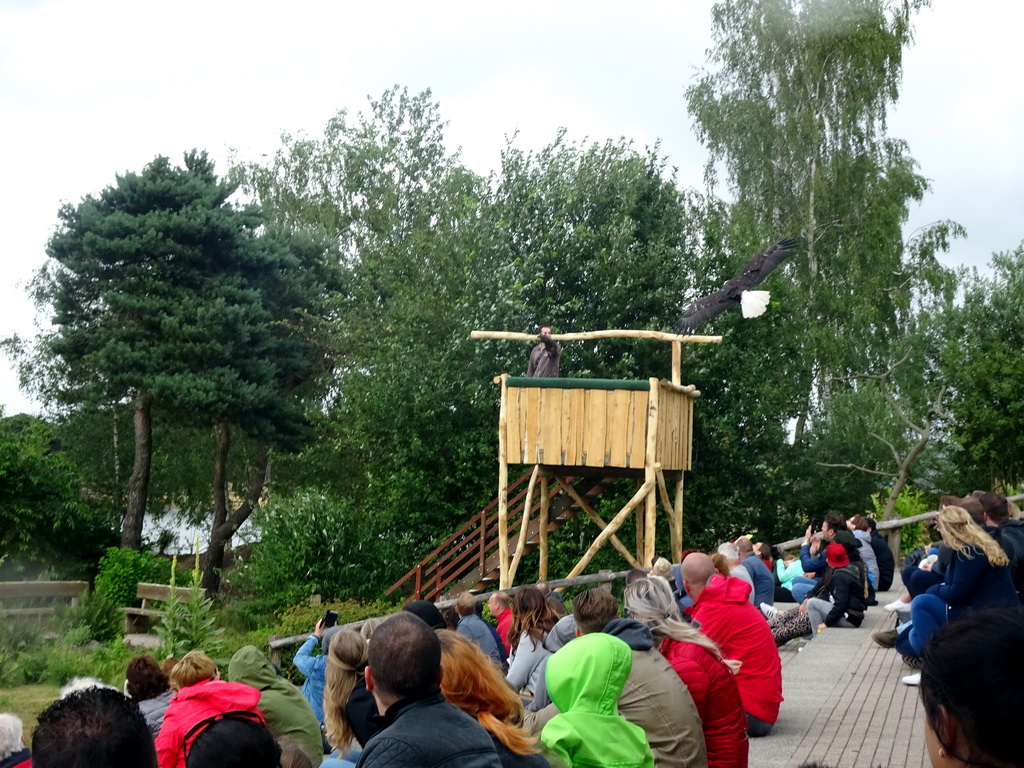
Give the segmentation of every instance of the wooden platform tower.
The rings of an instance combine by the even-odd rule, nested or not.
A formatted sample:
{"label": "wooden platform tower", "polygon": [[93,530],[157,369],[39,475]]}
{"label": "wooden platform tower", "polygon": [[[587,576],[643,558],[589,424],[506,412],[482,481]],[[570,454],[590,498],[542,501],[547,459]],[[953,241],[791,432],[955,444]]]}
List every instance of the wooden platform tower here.
{"label": "wooden platform tower", "polygon": [[[701,394],[694,385],[681,385],[682,342],[721,342],[720,336],[682,336],[651,331],[609,330],[551,336],[558,342],[631,337],[672,343],[672,380],[653,378],[631,381],[594,379],[513,377],[505,373],[494,379],[501,387],[499,423],[499,475],[498,514],[501,589],[512,585],[525,548],[525,537],[520,537],[515,553],[509,553],[507,496],[509,464],[534,464],[527,495],[522,530],[527,528],[536,483],[540,483],[539,534],[539,579],[547,579],[549,483],[554,482],[602,529],[567,578],[583,572],[597,551],[609,540],[633,567],[650,567],[654,559],[658,500],[668,517],[672,556],[677,562],[682,553],[684,471],[691,468],[693,402]],[[635,477],[639,489],[607,524],[565,478],[569,476]],[[615,535],[629,515],[637,510],[635,556]],[[473,331],[472,338],[536,341],[536,336],[518,333]]]}

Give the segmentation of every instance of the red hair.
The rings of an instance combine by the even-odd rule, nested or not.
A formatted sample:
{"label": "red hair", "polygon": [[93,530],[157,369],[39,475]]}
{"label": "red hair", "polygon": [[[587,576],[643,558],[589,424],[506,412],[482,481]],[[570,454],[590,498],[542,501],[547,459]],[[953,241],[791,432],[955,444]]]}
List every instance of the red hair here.
{"label": "red hair", "polygon": [[450,630],[441,630],[436,633],[440,641],[442,670],[441,690],[448,701],[474,718],[491,734],[513,753],[523,755],[536,753],[534,746],[536,739],[517,726],[523,721],[523,705],[521,699],[510,687],[504,677],[487,656],[470,640]]}

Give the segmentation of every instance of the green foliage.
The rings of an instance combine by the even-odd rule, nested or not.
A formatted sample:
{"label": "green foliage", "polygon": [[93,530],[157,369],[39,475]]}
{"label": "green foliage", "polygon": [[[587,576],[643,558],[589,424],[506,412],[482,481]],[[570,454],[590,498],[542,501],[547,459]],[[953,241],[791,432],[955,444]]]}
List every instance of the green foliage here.
{"label": "green foliage", "polygon": [[252,545],[252,555],[232,577],[232,585],[252,597],[251,611],[258,615],[304,602],[314,593],[330,599],[360,598],[371,599],[382,594],[391,575],[382,565],[390,562],[403,563],[414,541],[406,530],[387,530],[387,517],[362,514],[353,502],[323,493],[308,492],[274,496],[256,515],[262,537]]}
{"label": "green foliage", "polygon": [[111,547],[100,560],[99,571],[95,581],[95,591],[112,604],[119,607],[136,605],[136,593],[138,582],[166,584],[171,577],[171,569],[169,561],[155,556],[149,552],[125,548]]}
{"label": "green foliage", "polygon": [[54,430],[44,422],[29,416],[0,418],[0,573],[7,573],[9,578],[27,578],[45,569],[55,576],[73,577],[87,574],[104,547],[115,539],[112,511],[102,502],[84,498],[80,490],[82,486],[77,468],[56,440]]}
{"label": "green foliage", "polygon": [[983,276],[975,272],[965,277],[963,306],[945,308],[941,322],[943,344],[940,363],[954,385],[950,406],[953,416],[953,439],[958,450],[954,460],[968,484],[979,489],[1020,483],[1024,478],[1024,382],[1020,373],[1024,362],[1024,244],[1013,251],[994,255],[991,275]]}
{"label": "green foliage", "polygon": [[[911,517],[929,512],[932,508],[923,492],[911,486],[904,486],[896,500],[895,510],[896,516],[900,518]],[[925,522],[919,522],[903,526],[901,530],[901,552],[907,552],[913,549],[921,543],[922,534],[925,529]],[[880,520],[886,504],[887,493],[871,496],[876,518]]]}
{"label": "green foliage", "polygon": [[[110,594],[96,590],[81,599],[77,605],[64,611],[58,611],[58,619],[67,642],[77,647],[92,641],[104,643],[115,639],[123,632],[124,622],[124,614],[118,609],[131,603],[120,603],[112,598]],[[133,599],[135,591],[133,587],[132,594]]]}
{"label": "green foliage", "polygon": [[192,650],[201,649],[211,656],[215,656],[221,648],[223,629],[218,627],[212,598],[207,597],[203,588],[197,558],[189,586],[190,594],[186,600],[180,600],[175,589],[175,579],[172,578],[167,600],[164,605],[165,615],[154,628],[161,641],[161,655],[179,658]]}

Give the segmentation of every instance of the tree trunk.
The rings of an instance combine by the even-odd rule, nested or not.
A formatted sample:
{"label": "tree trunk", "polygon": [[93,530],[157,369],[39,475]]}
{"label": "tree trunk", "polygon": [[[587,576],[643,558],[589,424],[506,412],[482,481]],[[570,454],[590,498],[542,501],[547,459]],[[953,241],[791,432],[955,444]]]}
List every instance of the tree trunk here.
{"label": "tree trunk", "polygon": [[217,430],[217,445],[214,461],[213,496],[213,519],[211,529],[211,538],[203,565],[203,586],[211,591],[219,590],[219,569],[222,567],[226,540],[215,541],[212,534],[225,524],[227,517],[227,464],[231,441],[230,426],[225,422],[218,422],[216,426]]}
{"label": "tree trunk", "polygon": [[125,514],[122,525],[121,547],[140,549],[142,541],[142,531],[148,497],[152,451],[152,432],[151,417],[152,397],[147,393],[140,390],[135,399],[134,429],[135,449],[133,467],[128,486],[128,494]]}
{"label": "tree trunk", "polygon": [[218,424],[218,449],[215,468],[214,521],[203,569],[202,586],[211,594],[219,590],[225,549],[231,538],[254,511],[262,494],[269,473],[270,463],[270,446],[266,444],[260,446],[249,479],[249,490],[245,499],[237,509],[228,515],[225,471],[230,438],[227,425]]}

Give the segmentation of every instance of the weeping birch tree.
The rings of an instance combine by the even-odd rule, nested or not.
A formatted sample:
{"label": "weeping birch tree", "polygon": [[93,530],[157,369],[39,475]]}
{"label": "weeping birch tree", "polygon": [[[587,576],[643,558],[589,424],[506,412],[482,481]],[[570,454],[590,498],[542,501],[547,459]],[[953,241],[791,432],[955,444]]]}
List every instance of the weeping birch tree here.
{"label": "weeping birch tree", "polygon": [[887,134],[886,115],[899,96],[903,50],[913,41],[911,19],[929,0],[726,0],[713,8],[713,41],[706,68],[686,96],[698,135],[709,151],[706,179],[713,189],[722,173],[733,198],[733,237],[750,242],[769,242],[780,236],[801,235],[806,251],[784,267],[792,282],[783,292],[798,307],[805,386],[799,397],[796,437],[799,441],[809,414],[829,396],[829,382],[861,371],[888,367],[894,361],[891,344],[911,317],[917,296],[952,291],[953,278],[934,258],[963,230],[954,222],[942,221],[907,237],[903,231],[911,204],[922,199],[929,188],[904,142]]}

